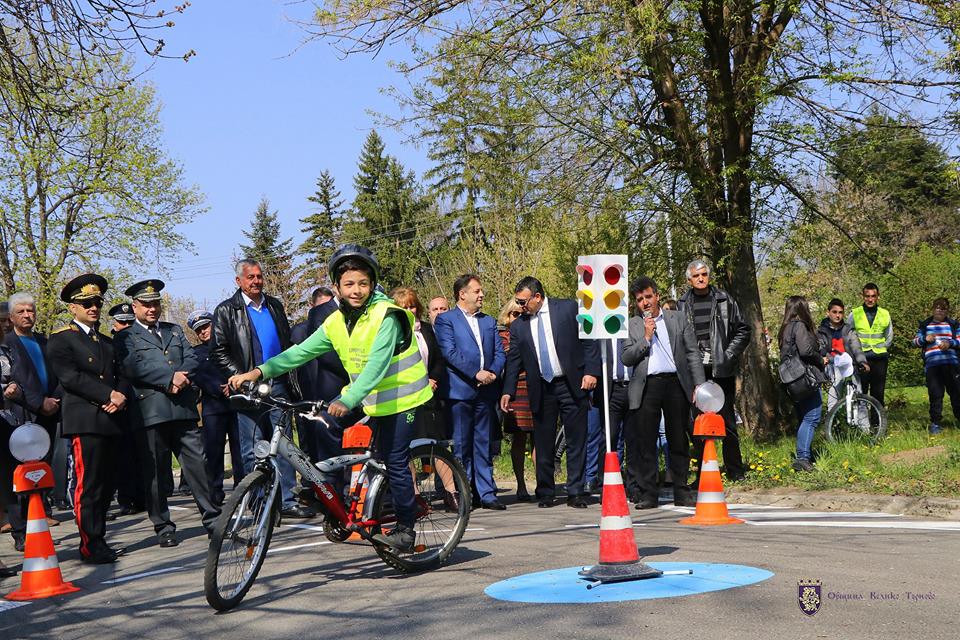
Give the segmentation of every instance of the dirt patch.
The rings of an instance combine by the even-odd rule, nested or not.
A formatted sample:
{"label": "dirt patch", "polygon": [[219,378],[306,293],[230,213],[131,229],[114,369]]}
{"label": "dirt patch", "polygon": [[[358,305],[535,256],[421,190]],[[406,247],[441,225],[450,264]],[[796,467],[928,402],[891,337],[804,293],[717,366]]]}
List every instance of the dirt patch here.
{"label": "dirt patch", "polygon": [[901,463],[910,464],[915,464],[945,455],[947,452],[946,447],[941,445],[924,448],[900,451],[884,455],[880,457],[881,461],[887,464]]}

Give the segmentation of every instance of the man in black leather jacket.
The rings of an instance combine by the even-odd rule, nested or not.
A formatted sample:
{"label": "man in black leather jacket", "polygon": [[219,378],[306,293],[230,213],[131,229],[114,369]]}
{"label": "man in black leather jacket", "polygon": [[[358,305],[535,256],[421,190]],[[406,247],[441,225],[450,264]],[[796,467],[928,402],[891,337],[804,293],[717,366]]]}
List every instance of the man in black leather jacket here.
{"label": "man in black leather jacket", "polygon": [[[688,265],[686,274],[691,287],[678,301],[678,309],[685,313],[690,324],[694,326],[701,352],[706,377],[720,385],[724,393],[725,401],[720,413],[725,422],[726,435],[723,439],[722,453],[725,471],[729,479],[738,480],[743,478],[745,470],[741,455],[734,409],[737,371],[740,357],[749,344],[751,330],[742,317],[737,303],[729,293],[710,285],[711,267],[703,260],[695,260]],[[694,441],[694,449],[698,464],[702,462],[703,440],[698,438]],[[695,408],[694,415],[699,414]]]}
{"label": "man in black leather jacket", "polygon": [[[213,332],[213,345],[210,351],[210,359],[226,378],[249,371],[291,346],[290,327],[283,305],[278,299],[263,293],[264,280],[261,265],[256,260],[242,259],[236,265],[236,282],[239,288],[233,296],[220,303],[214,311]],[[279,411],[268,414],[239,412],[239,442],[245,470],[252,470],[255,463],[253,448],[258,439],[270,439],[273,425],[279,418]],[[296,484],[296,472],[286,460],[281,458],[282,515],[289,518],[308,518],[317,515],[312,510],[298,505],[294,491]],[[273,394],[296,400],[302,398],[295,371],[273,380]],[[282,426],[292,439],[290,423]]]}

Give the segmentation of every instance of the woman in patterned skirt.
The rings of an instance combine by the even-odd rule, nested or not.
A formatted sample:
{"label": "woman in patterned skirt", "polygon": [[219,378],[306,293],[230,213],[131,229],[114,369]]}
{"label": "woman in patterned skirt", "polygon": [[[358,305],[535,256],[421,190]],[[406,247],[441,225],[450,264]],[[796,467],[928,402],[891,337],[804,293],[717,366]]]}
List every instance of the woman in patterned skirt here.
{"label": "woman in patterned skirt", "polygon": [[[528,439],[530,443],[531,455],[535,466],[535,454],[532,435],[533,421],[529,403],[525,373],[521,372],[519,378],[516,392],[510,406],[511,412],[503,414],[503,432],[511,435],[511,461],[517,484],[517,502],[528,502],[533,500],[526,488],[524,476],[525,460]],[[498,316],[499,332],[505,350],[509,352],[510,324],[522,314],[522,309],[511,299],[503,308]]]}

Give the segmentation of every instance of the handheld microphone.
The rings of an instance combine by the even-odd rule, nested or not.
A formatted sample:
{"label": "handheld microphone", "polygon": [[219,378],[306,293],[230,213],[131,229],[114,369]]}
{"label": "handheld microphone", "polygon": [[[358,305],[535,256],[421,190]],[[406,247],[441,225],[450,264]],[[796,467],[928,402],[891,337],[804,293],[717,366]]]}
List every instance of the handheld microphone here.
{"label": "handheld microphone", "polygon": [[652,312],[648,310],[643,312],[643,317],[645,320],[651,318],[652,316]]}

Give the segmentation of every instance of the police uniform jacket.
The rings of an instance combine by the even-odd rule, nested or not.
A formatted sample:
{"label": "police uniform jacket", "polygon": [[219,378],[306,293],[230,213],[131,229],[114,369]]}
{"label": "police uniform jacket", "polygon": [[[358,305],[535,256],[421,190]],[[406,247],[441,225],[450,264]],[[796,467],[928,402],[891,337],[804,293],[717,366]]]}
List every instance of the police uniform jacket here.
{"label": "police uniform jacket", "polygon": [[114,360],[114,345],[109,337],[94,331],[92,337],[86,334],[74,321],[52,332],[47,344],[47,359],[63,390],[62,403],[62,434],[66,437],[85,434],[104,435],[121,435],[123,410],[108,415],[101,407],[110,402],[110,393],[120,386]]}
{"label": "police uniform jacket", "polygon": [[159,322],[159,338],[137,322],[117,334],[117,359],[122,371],[132,386],[134,394],[130,408],[133,419],[131,423],[134,428],[146,428],[167,422],[184,420],[195,421],[199,419],[197,408],[198,394],[190,385],[175,394],[169,392],[174,372],[183,371],[192,377],[198,365],[198,361],[180,326],[172,323]]}

